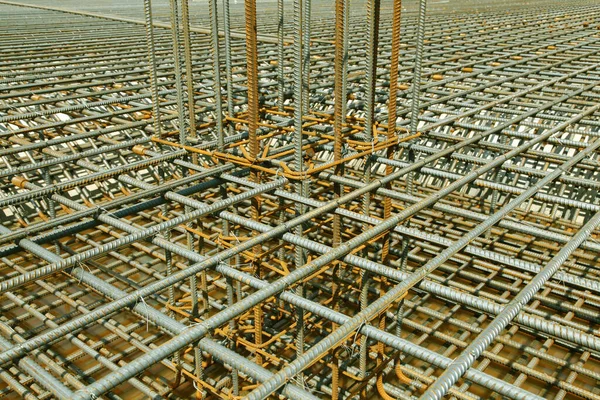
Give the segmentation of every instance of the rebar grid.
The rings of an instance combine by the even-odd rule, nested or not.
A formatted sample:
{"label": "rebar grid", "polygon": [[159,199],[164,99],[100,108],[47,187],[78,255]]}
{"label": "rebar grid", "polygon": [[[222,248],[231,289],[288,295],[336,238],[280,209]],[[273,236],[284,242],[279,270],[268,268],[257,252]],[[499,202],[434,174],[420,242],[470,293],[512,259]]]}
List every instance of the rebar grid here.
{"label": "rebar grid", "polygon": [[400,0],[259,2],[255,0],[196,3],[188,0],[61,3],[33,0],[28,4],[0,2],[0,397],[37,399],[56,398],[92,399],[177,398],[403,399],[422,398],[600,399],[600,345],[599,190],[600,5],[589,1],[433,2]]}

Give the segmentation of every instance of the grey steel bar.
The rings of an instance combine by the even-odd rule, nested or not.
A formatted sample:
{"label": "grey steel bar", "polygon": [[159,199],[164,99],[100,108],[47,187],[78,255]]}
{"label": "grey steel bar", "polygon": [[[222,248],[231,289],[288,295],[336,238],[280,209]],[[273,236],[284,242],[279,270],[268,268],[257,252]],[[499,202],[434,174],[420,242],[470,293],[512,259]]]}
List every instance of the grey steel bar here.
{"label": "grey steel bar", "polygon": [[573,237],[539,273],[510,301],[494,319],[463,351],[461,355],[454,360],[426,391],[421,398],[426,399],[441,399],[451,387],[478,358],[481,354],[513,319],[550,278],[554,275],[571,254],[587,239],[600,223],[600,213],[596,213]]}

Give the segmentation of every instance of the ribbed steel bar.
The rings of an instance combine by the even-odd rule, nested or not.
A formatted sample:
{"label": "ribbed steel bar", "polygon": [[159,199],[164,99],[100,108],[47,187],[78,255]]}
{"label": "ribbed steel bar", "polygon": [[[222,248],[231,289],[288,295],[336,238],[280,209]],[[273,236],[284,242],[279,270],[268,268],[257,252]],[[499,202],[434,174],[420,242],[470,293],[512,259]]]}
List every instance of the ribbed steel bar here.
{"label": "ribbed steel bar", "polygon": [[[422,347],[415,346],[409,342],[387,332],[378,329],[367,324],[360,327],[362,332],[367,336],[378,340],[392,347],[402,350],[404,350],[418,358],[443,367],[452,361],[440,356]],[[319,304],[306,299],[293,293],[287,291],[280,294],[281,298],[295,305],[303,308],[335,322],[340,325],[349,320],[348,316],[327,308]],[[485,386],[490,387],[499,392],[511,398],[517,399],[534,398],[524,391],[520,389],[504,383],[490,376],[486,376],[476,369],[468,370],[469,378]],[[218,267],[222,272],[238,279],[250,282],[252,286],[259,288],[263,287],[267,284],[255,278],[236,270],[223,266]]]}
{"label": "ribbed steel bar", "polygon": [[[204,340],[199,343],[201,343],[205,340],[212,344],[210,346],[206,346],[206,345],[202,348],[206,349],[210,349],[213,350],[210,348],[215,346],[214,342],[213,342],[208,339],[202,339]],[[192,202],[189,204],[193,204],[196,207],[203,207],[203,205],[201,204],[197,204]],[[193,259],[197,261],[202,259],[202,257],[199,258],[197,257]],[[79,272],[85,274],[85,271],[84,271]],[[178,199],[182,200],[184,199],[180,198]],[[231,354],[231,352],[228,353]],[[247,371],[247,366],[246,369]]]}
{"label": "ribbed steel bar", "polygon": [[[428,292],[457,302],[484,312],[488,312],[494,315],[498,314],[502,308],[487,300],[483,299],[479,299],[474,296],[465,294],[455,289],[450,289],[438,283],[425,280],[418,286],[422,289]],[[350,264],[395,281],[400,282],[408,277],[408,273],[396,270],[354,255],[346,255],[343,260]],[[553,336],[557,335],[558,329],[558,325],[554,324],[546,324],[538,318],[529,316],[521,318],[517,317],[519,323],[530,328],[534,328]],[[313,241],[290,234],[285,234],[284,238],[294,244],[303,246],[312,251],[322,254],[330,250],[331,248]],[[262,231],[269,230],[265,226],[257,225],[225,211],[222,216],[230,221],[258,228]],[[576,329],[565,328],[563,333],[558,333],[557,337],[567,340],[579,334]],[[588,341],[594,341],[594,339],[585,335],[580,335],[583,341],[578,341],[579,344],[583,344]],[[407,230],[397,227],[398,233],[408,234]],[[351,213],[346,213],[340,210],[340,213],[352,217]],[[535,271],[542,270],[539,266]],[[451,244],[447,242],[446,247]]]}
{"label": "ribbed steel bar", "polygon": [[[294,375],[296,369],[302,369],[314,362],[317,358],[322,356],[323,349],[327,349],[343,340],[361,325],[367,323],[376,313],[380,312],[405,293],[408,289],[416,284],[444,262],[452,255],[464,247],[471,241],[498,221],[548,183],[563,173],[600,146],[600,140],[594,146],[586,148],[587,152],[582,152],[568,162],[562,165],[551,174],[542,179],[533,186],[491,216],[483,223],[473,229],[459,240],[454,243],[432,260],[395,287],[359,313],[348,322],[320,342],[302,357],[296,360],[281,371],[273,378],[266,382],[247,397],[251,399],[263,399],[276,390],[287,380],[290,374]],[[517,148],[516,150],[499,158],[497,162],[501,163],[523,150]],[[379,225],[384,227],[396,225],[399,219],[397,216]],[[437,192],[434,196],[435,201],[441,197]],[[598,108],[592,108],[589,112],[595,112]]]}
{"label": "ribbed steel bar", "polygon": [[573,237],[541,271],[537,273],[527,286],[504,307],[502,311],[464,350],[462,354],[454,360],[420,398],[427,399],[441,399],[451,387],[478,358],[481,354],[510,322],[543,286],[558,270],[566,260],[589,236],[596,228],[600,222],[600,213],[596,213]]}
{"label": "ribbed steel bar", "polygon": [[226,207],[238,201],[251,197],[260,192],[272,190],[286,182],[280,179],[248,191],[238,196],[229,198],[212,204],[204,209],[194,211],[189,214],[181,216],[138,232],[137,233],[109,243],[102,249],[97,249],[76,255],[59,263],[53,263],[47,266],[20,276],[15,279],[10,279],[0,282],[0,291],[6,291],[10,289],[24,284],[32,280],[40,278],[70,267],[75,264],[102,253],[119,247],[140,239],[154,235],[165,229],[196,218],[204,214],[210,213]]}
{"label": "ribbed steel bar", "polygon": [[[199,326],[190,330],[187,334],[179,337],[138,359],[135,365],[131,364],[127,367],[127,373],[111,374],[87,388],[91,394],[99,394],[122,382],[122,380],[135,375],[137,370],[146,368],[165,356],[181,348],[192,341],[202,338],[209,330],[252,307],[262,300],[270,297],[289,285],[307,276],[328,263],[337,259],[374,237],[385,232],[418,211],[435,203],[444,196],[504,162],[558,132],[565,127],[583,118],[583,113],[522,145],[460,179],[447,187],[399,213],[393,217],[344,243],[332,251],[322,256],[258,292],[251,295],[234,306],[204,322]],[[350,334],[372,314],[385,308],[444,261],[502,218],[510,211],[565,171],[561,168],[540,181],[496,213],[485,222],[479,225],[429,263],[402,283],[397,286],[352,319],[352,323],[340,328],[330,336],[332,344],[328,346],[323,341],[297,360],[302,369],[307,365],[300,362],[313,363],[315,357],[321,356],[322,349],[330,347],[343,340]],[[284,383],[288,376],[281,373],[269,381],[271,386],[264,386],[263,392],[255,392],[257,397],[270,394]],[[591,153],[600,143],[596,142],[596,146],[591,146],[566,163],[565,168],[569,168]],[[363,190],[371,190],[383,184],[379,181],[364,186]],[[600,106],[587,108],[586,114],[593,114]],[[360,189],[344,197],[355,197]],[[344,198],[332,203],[338,205]],[[243,243],[247,247],[253,240]],[[325,207],[321,207],[312,211],[320,211]],[[283,371],[290,371],[293,367],[289,367]],[[0,359],[7,356],[0,354]]]}
{"label": "ribbed steel bar", "polygon": [[[184,325],[168,318],[168,317],[153,310],[151,311],[145,303],[138,303],[134,309],[141,315],[146,315],[150,320],[150,314],[153,322],[172,332],[178,333],[184,331],[187,327]],[[127,294],[99,280],[93,275],[81,268],[79,268],[72,273],[78,276],[82,281],[114,298],[124,297]],[[28,240],[24,240],[19,244],[49,261],[60,261],[61,258],[49,252],[45,249]],[[290,398],[311,398],[308,393],[302,393],[302,391],[292,386],[288,390]],[[259,367],[251,363],[245,363],[245,370],[257,370],[262,373]],[[266,379],[271,375],[268,372],[252,376],[258,376],[262,380]],[[146,394],[153,398],[158,395],[150,390],[143,389]],[[72,335],[73,340],[81,346],[87,346]],[[114,367],[113,370],[118,369],[109,360],[103,361]],[[144,387],[137,380],[133,379],[134,385]],[[59,327],[54,323],[48,324],[54,328]],[[4,233],[10,230],[4,228],[0,230]],[[101,355],[95,353],[95,357],[102,359]],[[231,357],[225,356],[224,360],[229,361]],[[211,341],[207,339],[211,345],[210,347],[214,347]],[[217,347],[217,354],[222,354]],[[68,397],[72,395],[69,391]],[[208,351],[212,354],[212,349]],[[60,396],[67,396],[61,394]]]}
{"label": "ribbed steel bar", "polygon": [[[68,338],[71,342],[85,351],[113,370],[118,369],[118,366],[73,335],[68,335]],[[23,248],[29,250],[51,262],[63,260],[62,258],[37,245],[29,240],[25,239],[19,243]],[[35,315],[39,319],[44,320],[50,327],[55,328],[59,326],[56,323],[44,316],[34,309],[33,309],[20,299],[9,293],[8,295],[11,300],[21,305],[31,313]],[[157,398],[161,396],[146,386],[138,380],[134,378],[131,382],[138,389],[151,398]],[[53,392],[59,397],[70,397],[73,393],[66,388]],[[10,230],[4,227],[0,227],[0,232],[5,233],[10,233]],[[42,368],[36,365],[35,371]],[[57,385],[61,387],[61,383],[57,381]],[[33,376],[36,376],[34,372]]]}

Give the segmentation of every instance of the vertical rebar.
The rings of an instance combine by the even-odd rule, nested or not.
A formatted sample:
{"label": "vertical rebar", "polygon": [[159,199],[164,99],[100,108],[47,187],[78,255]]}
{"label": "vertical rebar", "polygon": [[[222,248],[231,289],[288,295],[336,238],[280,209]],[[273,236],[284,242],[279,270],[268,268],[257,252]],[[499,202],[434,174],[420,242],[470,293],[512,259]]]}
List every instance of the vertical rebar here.
{"label": "vertical rebar", "polygon": [[[213,75],[215,78],[214,88],[216,97],[217,109],[218,143],[217,147],[220,152],[224,151],[224,137],[225,133],[222,124],[221,78],[220,75],[220,56],[218,32],[218,12],[216,0],[211,1],[210,7],[211,13],[211,45],[213,56]],[[232,55],[230,25],[230,7],[229,0],[223,0],[223,9],[225,49],[225,61],[227,90],[227,111],[229,116],[233,116],[234,112],[233,97]],[[239,376],[237,368],[232,368],[231,374],[233,394],[237,396],[239,393]],[[228,305],[232,305],[235,301],[233,283],[230,279],[226,279],[226,286]],[[228,237],[230,234],[229,222],[223,218],[222,223],[222,230],[223,236]],[[227,189],[225,185],[220,185],[220,196],[225,199],[227,196]],[[236,346],[235,340],[229,340],[228,345],[230,349],[235,350]],[[233,319],[230,323],[230,328],[233,332],[237,325]],[[229,124],[229,132],[233,133],[234,128],[232,124]]]}
{"label": "vertical rebar", "polygon": [[224,145],[223,118],[221,88],[220,61],[219,38],[218,31],[219,33],[218,15],[217,0],[208,0],[209,10],[209,15],[211,26],[211,53],[213,60],[213,89],[215,97],[215,119],[218,148],[222,150]]}
{"label": "vertical rebar", "polygon": [[[55,219],[56,217],[55,201],[53,200],[51,195],[44,196],[44,197],[48,210],[49,215],[51,220]],[[42,177],[44,182],[46,186],[52,185],[52,178],[51,174],[50,167],[46,167],[42,169]],[[60,249],[58,241],[54,241],[53,244],[55,254],[60,255]],[[43,132],[39,130],[38,135],[40,141],[45,141],[45,136]],[[49,159],[49,155],[42,151],[42,160],[45,161]]]}
{"label": "vertical rebar", "polygon": [[249,154],[253,161],[257,157],[259,150],[259,145],[257,137],[258,121],[259,117],[258,98],[258,73],[257,44],[256,5],[256,0],[245,0],[246,38],[246,55],[247,77],[248,126],[249,146]]}
{"label": "vertical rebar", "polygon": [[[230,13],[230,5],[229,0],[223,0],[224,35],[225,41],[225,63],[226,71],[227,93],[227,112],[230,117],[234,116],[233,80],[232,71],[232,52],[233,52],[231,40]],[[234,134],[234,125],[229,122],[228,127],[229,134]]]}
{"label": "vertical rebar", "polygon": [[[303,68],[302,59],[303,55],[302,50],[302,14],[303,0],[295,0],[294,3],[294,47],[293,51],[294,55],[294,74],[293,78],[294,84],[294,131],[295,133],[294,138],[295,142],[294,146],[295,150],[294,156],[294,160],[296,171],[302,171],[303,167],[302,135],[303,115],[303,83],[302,78]],[[301,187],[301,184],[296,185]]]}
{"label": "vertical rebar", "polygon": [[[204,380],[204,375],[203,358],[202,351],[196,346],[194,349],[194,354],[195,374],[198,380]],[[205,389],[204,389],[199,385],[194,385],[196,389],[196,399],[205,399],[207,394]]]}
{"label": "vertical rebar", "polygon": [[[189,137],[196,138],[196,127],[194,93],[194,84],[192,66],[191,40],[189,14],[189,9],[188,0],[182,0],[181,15],[183,30],[185,67],[186,71],[186,88],[188,99]],[[197,279],[195,275],[189,278],[191,302],[191,309],[190,314],[192,318],[196,318],[198,313]],[[194,240],[190,230],[193,226],[192,220],[186,223],[186,242],[188,250],[193,250],[194,246]],[[198,158],[196,153],[192,153],[192,163],[198,164]],[[185,205],[184,208],[185,213],[190,213],[192,210],[190,206]],[[186,176],[188,172],[186,168],[182,168],[182,176]],[[187,264],[190,265],[190,261],[186,260]]]}
{"label": "vertical rebar", "polygon": [[181,12],[183,31],[184,53],[186,76],[186,83],[189,126],[189,137],[196,138],[196,119],[195,112],[194,89],[194,84],[192,58],[192,49],[190,28],[188,0],[181,0],[182,2]]}
{"label": "vertical rebar", "polygon": [[[369,0],[367,3],[367,22],[368,26],[367,35],[367,54],[366,77],[366,98],[365,135],[367,140],[375,142],[374,131],[375,93],[377,74],[377,59],[379,30],[380,0]],[[369,286],[371,278],[369,272],[365,271],[361,271],[361,280],[362,284],[360,298],[361,311],[369,306],[368,299]],[[368,350],[368,343],[367,337],[363,336],[360,345],[359,365],[361,378],[365,377],[367,372]],[[371,181],[371,175],[372,155],[366,158],[365,163],[363,180],[366,185]],[[363,213],[368,216],[370,213],[370,205],[371,193],[365,193],[363,197]],[[368,257],[368,246],[365,246],[364,255]]]}
{"label": "vertical rebar", "polygon": [[[495,187],[492,191],[492,197],[490,203],[490,207],[489,214],[493,214],[496,208],[500,193]],[[501,179],[500,178],[500,169],[495,169],[492,175],[492,180],[497,183],[500,183]],[[501,144],[506,144],[506,137],[500,132],[498,136],[498,142]],[[492,228],[486,232],[485,236],[488,240],[491,238]],[[550,214],[553,215],[555,214]]]}
{"label": "vertical rebar", "polygon": [[[259,144],[257,133],[259,116],[258,99],[258,71],[257,40],[256,9],[256,0],[245,0],[246,40],[247,87],[248,111],[249,154],[252,162],[254,162],[259,153]],[[263,314],[262,305],[258,304],[254,309],[254,315],[255,343],[258,347],[262,344],[263,326]],[[251,199],[251,205],[253,218],[257,221],[260,219],[260,197],[257,196]],[[260,279],[262,278],[261,260],[256,258],[253,262],[256,276]],[[251,179],[256,183],[260,183],[260,175],[255,169],[251,173]],[[258,365],[262,364],[262,357],[258,351],[255,358]],[[254,249],[254,254],[258,255],[261,251],[261,246],[257,245]]]}
{"label": "vertical rebar", "polygon": [[[340,161],[342,158],[343,130],[343,105],[346,101],[343,84],[344,42],[348,33],[347,32],[345,21],[345,0],[335,0],[335,29],[334,72],[334,161]],[[337,357],[335,357],[336,348],[331,350],[332,358],[331,362],[332,378],[332,383],[331,387],[332,393],[331,400],[337,400],[339,392],[339,369]],[[339,293],[341,286],[338,281],[341,275],[342,264],[337,262],[332,281],[332,288],[333,308],[336,312],[339,308]],[[333,219],[333,229],[332,246],[335,247],[339,246],[341,242],[341,216],[335,212]],[[340,198],[343,194],[343,188],[337,181],[334,185],[334,194],[336,198]],[[341,163],[335,167],[336,175],[341,176],[344,172],[343,164]],[[337,329],[337,324],[332,323],[332,330]]]}
{"label": "vertical rebar", "polygon": [[155,43],[153,23],[152,19],[151,0],[144,0],[145,25],[147,52],[148,50],[148,67],[150,82],[152,102],[154,134],[162,138],[160,118],[160,112],[157,77],[157,65]]}
{"label": "vertical rebar", "polygon": [[[345,12],[344,7],[344,0],[335,0],[335,10],[336,18],[335,29],[334,72],[334,161],[338,161],[342,159],[342,145],[343,141],[342,132],[342,108],[345,98],[343,91],[343,73],[344,39],[346,34],[345,30],[344,17]],[[341,216],[336,212],[333,222],[333,247],[337,247],[341,241]],[[334,190],[336,198],[342,196],[340,183],[334,183]],[[336,175],[343,176],[343,164],[339,164],[335,168]]]}
{"label": "vertical rebar", "polygon": [[185,145],[187,141],[186,138],[186,134],[184,100],[183,86],[182,81],[180,48],[179,21],[179,10],[177,0],[170,0],[170,17],[173,48],[173,57],[175,77],[176,82],[178,119],[179,129],[179,140],[180,144]]}
{"label": "vertical rebar", "polygon": [[[398,68],[401,39],[401,20],[402,4],[401,0],[393,0],[392,30],[390,66],[390,87],[388,109],[388,140],[393,139],[396,134],[397,104],[398,80]],[[404,310],[404,299],[401,299],[397,309],[396,318],[396,335],[401,338],[402,328],[402,321]],[[387,265],[391,238],[391,234],[389,232],[384,238],[381,260],[382,264]],[[384,196],[384,219],[391,218],[392,202],[390,196]],[[402,353],[399,351],[397,356],[395,369],[396,373],[399,378],[403,376],[400,366]],[[388,147],[387,154],[388,159],[394,159],[394,147]],[[393,173],[393,169],[390,165],[386,165],[386,175]],[[392,189],[391,184],[387,184],[385,188]],[[403,248],[408,244],[403,240]],[[406,264],[401,260],[401,266]]]}
{"label": "vertical rebar", "polygon": [[279,111],[283,111],[285,99],[285,90],[284,67],[284,0],[277,0],[277,17],[278,21],[277,36],[277,47],[278,51],[277,58],[277,69],[278,91],[278,100],[277,102]]}
{"label": "vertical rebar", "polygon": [[344,20],[343,24],[345,32],[343,43],[343,53],[342,76],[342,92],[343,98],[341,114],[342,114],[342,123],[346,123],[346,116],[348,96],[347,89],[347,80],[349,57],[349,34],[350,4],[350,0],[344,0]]}
{"label": "vertical rebar", "polygon": [[303,93],[304,99],[302,105],[304,114],[308,114],[310,109],[310,52],[311,40],[310,36],[311,32],[311,28],[310,24],[311,18],[311,0],[303,0],[303,7],[302,32],[303,38],[302,42],[303,60],[303,72],[302,76],[303,80]]}
{"label": "vertical rebar", "polygon": [[[229,307],[233,306],[235,302],[233,284],[232,279],[228,277],[226,280],[227,282],[226,292],[227,296],[227,303]],[[228,341],[228,346],[232,351],[236,351],[236,341],[233,332],[235,332],[237,328],[236,320],[232,318],[229,324],[229,329],[232,334]],[[238,370],[233,367],[232,370],[232,388],[234,397],[239,395],[239,377]]]}
{"label": "vertical rebar", "polygon": [[[173,59],[176,82],[178,119],[179,129],[179,141],[181,145],[186,145],[185,121],[184,98],[181,76],[180,41],[179,32],[179,14],[177,0],[170,0],[170,18],[172,38],[173,54]],[[173,274],[172,267],[172,257],[171,252],[165,249],[165,259],[167,271],[167,275]],[[169,302],[173,307],[175,304],[175,297],[174,286],[170,286],[168,292]],[[179,365],[180,360],[178,351],[174,355],[174,361],[176,365]],[[167,218],[168,208],[166,202],[161,213]],[[170,240],[170,231],[168,228],[163,234],[166,240]],[[165,178],[165,172],[162,168],[159,174],[163,182]],[[163,183],[159,182],[159,186]]]}
{"label": "vertical rebar", "polygon": [[[390,65],[388,115],[387,140],[395,139],[396,133],[397,105],[398,77],[398,67],[400,50],[401,20],[401,8],[402,4],[401,0],[393,0],[392,29]],[[390,234],[387,234],[384,239],[381,258],[383,263],[386,264],[389,252],[390,240]],[[383,204],[384,206],[384,219],[390,218],[391,214],[392,203],[390,196],[384,196]],[[388,147],[386,156],[389,160],[394,158],[394,147]],[[393,171],[393,166],[386,165],[385,175],[390,175]],[[386,184],[386,189],[391,189],[391,184]]]}
{"label": "vertical rebar", "polygon": [[[377,59],[379,28],[380,0],[369,0],[367,3],[367,21],[368,25],[367,36],[367,57],[365,77],[366,81],[365,128],[364,132],[367,140],[375,141],[374,121],[375,105],[375,94],[377,75]],[[364,174],[363,182],[367,184],[370,182],[371,178],[372,157],[367,157],[365,161]],[[371,193],[366,193],[363,197],[363,214],[368,215],[370,211],[370,205]]]}
{"label": "vertical rebar", "polygon": [[[417,25],[415,56],[413,76],[411,96],[410,135],[416,134],[418,130],[420,103],[421,84],[422,74],[422,66],[425,41],[424,43],[427,0],[419,0],[419,9]],[[415,174],[412,170],[406,177],[407,187],[407,192],[413,196]],[[414,162],[410,158],[415,156],[412,147],[409,151],[409,161]],[[408,251],[408,242],[403,245],[403,251]],[[402,263],[405,268],[406,258],[403,257]]]}
{"label": "vertical rebar", "polygon": [[426,11],[427,0],[419,0],[419,9],[417,27],[415,56],[413,81],[412,82],[411,101],[410,130],[411,136],[417,133],[419,119],[420,99],[422,71],[422,67],[424,46]]}
{"label": "vertical rebar", "polygon": [[[293,79],[294,83],[294,132],[295,147],[294,160],[296,171],[303,172],[303,152],[302,148],[303,142],[303,112],[304,108],[303,104],[304,100],[303,91],[303,24],[303,11],[304,5],[303,0],[295,0],[293,8],[294,16],[294,46],[293,50],[295,67]],[[296,340],[296,350],[298,356],[304,353],[304,312],[302,308],[298,308],[296,312],[297,327]],[[301,268],[304,264],[305,252],[300,246],[296,246],[295,255],[295,260],[296,268]],[[296,182],[296,192],[301,195],[303,192],[303,180]],[[298,202],[296,205],[296,214],[301,215],[304,211],[304,206]],[[300,296],[304,295],[303,285],[299,284],[295,291]],[[296,234],[302,236],[303,234],[303,227],[301,223],[295,229]],[[301,375],[298,376],[302,379]]]}

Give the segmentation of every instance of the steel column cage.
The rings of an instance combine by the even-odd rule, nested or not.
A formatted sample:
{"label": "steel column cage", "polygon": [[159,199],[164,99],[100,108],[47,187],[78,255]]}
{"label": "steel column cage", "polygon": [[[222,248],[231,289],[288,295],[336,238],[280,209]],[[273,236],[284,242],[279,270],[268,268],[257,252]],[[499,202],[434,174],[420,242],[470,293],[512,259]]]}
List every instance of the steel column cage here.
{"label": "steel column cage", "polygon": [[600,399],[600,199],[600,89],[600,3],[587,0],[474,1],[364,0],[191,1],[187,0],[0,1],[0,398],[59,399],[218,399],[443,399]]}

